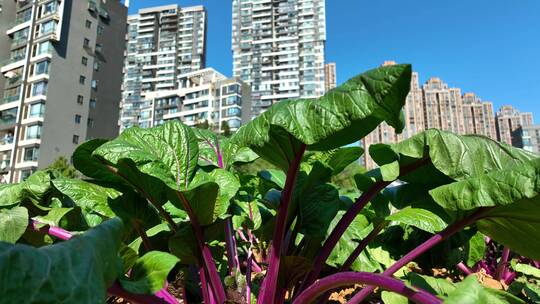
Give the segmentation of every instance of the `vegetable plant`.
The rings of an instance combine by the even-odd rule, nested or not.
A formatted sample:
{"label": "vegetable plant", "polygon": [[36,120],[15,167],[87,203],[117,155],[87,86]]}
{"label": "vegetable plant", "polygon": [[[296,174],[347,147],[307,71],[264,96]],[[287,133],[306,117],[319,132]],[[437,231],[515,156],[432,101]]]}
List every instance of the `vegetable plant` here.
{"label": "vegetable plant", "polygon": [[[355,285],[348,299],[351,304],[369,300],[387,303],[531,303],[539,300],[540,218],[540,161],[536,155],[480,136],[455,134],[432,129],[396,144],[375,144],[367,151],[379,167],[355,175],[356,190],[342,189],[333,182],[365,153],[356,143],[384,122],[400,132],[404,129],[403,108],[411,83],[411,65],[397,65],[378,68],[357,76],[318,99],[284,101],[277,104],[227,138],[173,121],[151,129],[130,128],[113,140],[94,139],[83,144],[73,153],[73,164],[83,178],[62,177],[51,170],[38,171],[21,184],[0,185],[0,272],[2,301],[28,303],[94,303],[117,297],[136,303],[295,303],[321,303]],[[242,168],[259,158],[271,166],[253,174]],[[488,285],[489,279],[500,285]]]}

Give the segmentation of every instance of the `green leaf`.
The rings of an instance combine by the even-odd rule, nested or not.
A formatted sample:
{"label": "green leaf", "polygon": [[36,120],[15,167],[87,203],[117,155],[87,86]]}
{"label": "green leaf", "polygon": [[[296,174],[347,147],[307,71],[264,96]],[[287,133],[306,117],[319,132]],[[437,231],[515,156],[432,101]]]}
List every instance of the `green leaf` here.
{"label": "green leaf", "polygon": [[343,171],[344,169],[352,163],[359,160],[362,155],[364,151],[361,147],[346,147],[342,148],[336,150],[332,155],[328,161],[328,165],[333,169],[332,175],[336,175]]}
{"label": "green leaf", "polygon": [[[189,203],[194,213],[201,225],[208,225],[212,223],[227,212],[228,206],[223,204],[218,198],[219,188],[218,184],[214,182],[209,182],[200,185],[184,193],[185,197]],[[183,209],[183,205],[176,205],[176,207]]]}
{"label": "green leaf", "polygon": [[[125,131],[117,138],[102,145],[94,151],[93,155],[104,159],[116,167],[132,166],[131,171],[136,170],[146,175],[157,178],[174,190],[183,190],[187,189],[196,169],[199,151],[198,144],[192,129],[178,121],[172,121],[160,126],[148,129],[136,128],[131,128]],[[137,182],[130,179],[131,184]],[[120,162],[123,160],[131,160],[127,162]]]}
{"label": "green leaf", "polygon": [[23,207],[15,207],[11,209],[0,209],[0,242],[4,242],[13,243],[17,242],[24,233],[25,232],[29,222],[28,210]]}
{"label": "green leaf", "polygon": [[120,195],[120,193],[114,189],[102,187],[98,185],[81,180],[75,179],[66,179],[60,178],[52,181],[55,188],[62,193],[74,201],[77,206],[81,207],[85,215],[90,214],[96,214],[106,218],[111,218],[115,216],[108,204],[109,199],[114,199]]}
{"label": "green leaf", "polygon": [[148,203],[146,199],[142,197],[138,194],[132,191],[125,191],[122,195],[114,199],[109,200],[109,206],[116,215],[122,219],[124,223],[128,223],[140,225],[144,229],[148,229],[157,225],[161,222],[159,214],[155,208]]}
{"label": "green leaf", "polygon": [[[445,184],[452,180],[462,180],[487,173],[496,170],[508,170],[538,157],[532,153],[497,142],[486,137],[475,135],[459,135],[435,129],[431,129],[396,144],[388,146],[399,156],[399,161],[402,166],[424,158],[429,158],[431,163],[401,178],[403,181],[430,184]],[[371,155],[378,164],[385,164],[387,160],[377,158],[377,155]]]}
{"label": "green leaf", "polygon": [[403,224],[413,226],[420,229],[430,233],[436,233],[445,229],[447,225],[440,217],[433,213],[427,210],[423,209],[407,207],[387,217],[386,220],[390,221],[394,221]]}
{"label": "green leaf", "polygon": [[50,210],[47,214],[48,215],[34,217],[34,219],[41,223],[52,226],[61,226],[61,220],[69,213],[76,209],[71,207],[69,208],[54,208]]}
{"label": "green leaf", "polygon": [[50,189],[50,178],[49,173],[42,171],[38,171],[31,175],[27,180],[17,184],[12,184],[0,185],[0,207],[7,207],[19,204],[25,200],[29,200],[33,202],[37,205],[40,205],[45,195]]}
{"label": "green leaf", "polygon": [[450,293],[444,302],[446,304],[469,304],[467,303],[476,304],[525,304],[525,302],[507,292],[483,287],[477,280],[476,275],[470,275],[463,281],[457,284],[456,285],[456,289]]}
{"label": "green leaf", "polygon": [[1,185],[0,186],[0,207],[8,207],[19,204],[20,202],[20,197],[21,187],[17,184],[3,184]]}
{"label": "green leaf", "polygon": [[38,303],[42,304],[55,303],[104,303],[106,299],[106,290],[118,276],[118,251],[120,246],[123,227],[121,220],[117,219],[112,219],[81,235],[64,242],[39,248],[19,244],[13,245],[5,243],[0,243],[0,281],[4,283],[0,285],[0,293],[2,297],[12,303]]}
{"label": "green leaf", "polygon": [[526,264],[517,263],[517,264],[512,267],[515,271],[522,273],[528,276],[532,276],[538,279],[540,279],[540,269],[537,268]]}
{"label": "green leaf", "polygon": [[121,279],[120,282],[122,286],[126,291],[137,294],[153,294],[163,288],[169,273],[179,261],[179,259],[173,255],[165,252],[152,251],[147,253],[136,261],[131,271],[130,278],[128,279]]}
{"label": "green leaf", "polygon": [[205,129],[200,129],[194,128],[193,130],[199,144],[199,166],[212,166],[225,169],[229,169],[232,164],[239,163],[248,163],[257,159],[258,157],[252,150],[246,147],[241,147],[234,143],[228,138],[220,136],[209,130]]}
{"label": "green leaf", "polygon": [[316,184],[303,192],[299,201],[299,208],[297,224],[299,228],[299,232],[306,235],[314,237],[324,237],[326,234],[331,222],[336,216],[341,206],[338,190],[333,186],[329,184]]}
{"label": "green leaf", "polygon": [[79,171],[88,177],[94,178],[98,180],[118,183],[122,181],[119,177],[115,175],[97,158],[93,154],[94,151],[103,145],[108,142],[108,140],[102,139],[94,139],[86,142],[78,146],[74,153],[72,157],[73,161],[73,166]]}
{"label": "green leaf", "polygon": [[233,140],[241,146],[249,147],[266,160],[286,171],[301,143],[306,144],[310,150],[331,150],[355,142],[367,135],[384,120],[400,133],[404,125],[402,110],[410,88],[411,70],[411,65],[395,65],[372,70],[351,79],[341,86],[329,92],[317,100],[294,100],[277,103],[267,111],[243,127],[233,136]]}
{"label": "green leaf", "polygon": [[470,267],[472,267],[478,262],[484,258],[486,251],[486,244],[484,235],[480,233],[476,233],[468,242],[468,249],[467,262],[466,264]]}
{"label": "green leaf", "polygon": [[422,275],[413,272],[409,272],[406,276],[411,285],[417,288],[422,289],[433,294],[433,295],[446,296],[453,292],[456,288],[456,284],[455,284],[448,280],[443,278],[435,278],[430,276]]}
{"label": "green leaf", "polygon": [[274,184],[280,188],[278,189],[283,189],[285,185],[286,176],[284,172],[280,170],[269,169],[258,172],[258,175],[265,180],[266,180],[273,183]]}
{"label": "green leaf", "polygon": [[[334,267],[340,267],[347,259],[357,246],[359,241],[368,235],[372,228],[365,216],[361,215],[358,215],[351,224],[339,240],[337,245],[335,246],[327,260],[327,264]],[[370,249],[366,248],[355,261],[351,267],[352,270],[356,271],[373,272],[382,270],[382,269],[379,263],[369,255]],[[331,223],[327,233],[330,234],[333,229],[345,212],[341,210]]]}
{"label": "green leaf", "polygon": [[384,304],[408,304],[409,302],[407,298],[398,294],[391,292],[386,291],[382,291],[381,296],[381,298]]}

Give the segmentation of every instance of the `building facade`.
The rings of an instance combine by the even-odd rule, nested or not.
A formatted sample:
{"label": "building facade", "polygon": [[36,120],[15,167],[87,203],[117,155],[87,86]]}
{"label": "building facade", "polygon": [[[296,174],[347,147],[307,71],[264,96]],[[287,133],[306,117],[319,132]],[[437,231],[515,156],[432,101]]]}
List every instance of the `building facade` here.
{"label": "building facade", "polygon": [[142,9],[135,15],[128,16],[128,32],[126,36],[126,43],[127,47],[124,66],[124,76],[122,88],[122,99],[120,113],[120,130],[140,124],[141,109],[144,105],[142,97],[145,92],[153,92],[161,90],[174,90],[178,88],[178,79],[180,75],[203,69],[206,61],[206,12],[203,6],[183,7],[176,5],[162,6]]}
{"label": "building facade", "polygon": [[530,125],[524,126],[521,129],[521,134],[523,149],[540,155],[540,125]]}
{"label": "building facade", "polygon": [[493,139],[497,139],[493,105],[491,102],[484,102],[473,93],[465,93],[463,96],[463,108],[464,128],[465,134],[474,134],[483,135]]}
{"label": "building facade", "polygon": [[228,78],[211,68],[201,70],[180,75],[178,79],[178,88],[173,90],[162,90],[143,93],[143,98],[139,125],[143,127],[152,127],[170,120],[179,120],[190,126],[199,126],[206,125],[211,129],[219,133],[224,132],[226,128],[233,132],[237,130],[241,125],[251,120],[251,112],[250,87],[238,79]]}
{"label": "building facade", "polygon": [[[367,151],[372,144],[383,143],[390,144],[399,142],[431,128],[439,129],[459,134],[473,134],[482,135],[518,147],[525,147],[529,145],[529,149],[536,149],[536,140],[532,138],[533,130],[525,129],[533,124],[532,113],[521,113],[510,106],[503,106],[495,116],[492,103],[483,101],[473,93],[466,93],[462,95],[460,88],[451,88],[439,78],[430,78],[423,86],[419,86],[419,76],[417,72],[413,72],[411,82],[411,88],[404,107],[405,127],[401,134],[397,134],[393,128],[384,123],[380,125],[360,142]],[[362,163],[368,168],[374,168],[375,164],[366,151]],[[383,65],[395,65],[394,61],[387,61]]]}
{"label": "building facade", "polygon": [[495,118],[496,122],[497,134],[497,139],[501,142],[518,147],[522,147],[523,145],[521,135],[521,127],[526,127],[532,125],[533,123],[532,113],[528,112],[522,113],[510,105],[506,105],[501,107],[497,113]]}
{"label": "building facade", "polygon": [[331,90],[337,86],[336,69],[336,63],[332,62],[330,63],[325,64],[325,88],[326,92],[327,92]]}
{"label": "building facade", "polygon": [[282,100],[298,98],[316,98],[322,96],[325,92],[325,74],[324,70],[326,31],[325,0],[233,0],[232,44],[234,76],[249,84],[252,90],[253,115],[256,116],[263,112],[273,104]]}
{"label": "building facade", "polygon": [[0,15],[0,102],[0,182],[19,182],[39,168],[45,167],[61,156],[70,156],[79,143],[92,138],[112,138],[118,134],[118,107],[121,96],[122,62],[125,45],[117,42],[125,39],[127,8],[119,1],[31,0],[25,1],[3,0]]}

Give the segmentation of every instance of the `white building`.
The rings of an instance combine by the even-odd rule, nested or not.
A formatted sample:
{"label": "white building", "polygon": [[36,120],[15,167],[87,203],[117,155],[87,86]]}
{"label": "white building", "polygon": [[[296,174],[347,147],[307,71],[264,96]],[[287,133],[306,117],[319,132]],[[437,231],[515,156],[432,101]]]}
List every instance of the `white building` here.
{"label": "white building", "polygon": [[324,0],[233,0],[233,13],[232,36],[234,75],[250,85],[252,90],[253,115],[258,115],[273,104],[282,100],[298,98],[316,98],[322,96],[325,92],[325,73],[324,69],[325,57],[326,24]]}
{"label": "white building", "polygon": [[127,47],[124,68],[123,93],[121,105],[120,126],[121,130],[132,126],[139,125],[139,120],[143,93],[153,91],[177,89],[179,75],[199,70],[205,67],[206,12],[203,6],[186,7],[182,8],[177,5],[162,6],[142,9],[137,14],[128,17],[128,32],[126,38]]}
{"label": "white building", "polygon": [[228,125],[230,130],[234,132],[244,123],[248,122],[251,117],[250,89],[248,85],[238,80],[228,78],[211,68],[207,68],[199,71],[187,73],[179,76],[178,81],[178,88],[173,90],[162,90],[144,93],[140,114],[139,123],[141,127],[150,127],[162,124],[167,121],[177,119],[191,126],[199,126],[206,123],[215,131],[222,132],[224,123]]}

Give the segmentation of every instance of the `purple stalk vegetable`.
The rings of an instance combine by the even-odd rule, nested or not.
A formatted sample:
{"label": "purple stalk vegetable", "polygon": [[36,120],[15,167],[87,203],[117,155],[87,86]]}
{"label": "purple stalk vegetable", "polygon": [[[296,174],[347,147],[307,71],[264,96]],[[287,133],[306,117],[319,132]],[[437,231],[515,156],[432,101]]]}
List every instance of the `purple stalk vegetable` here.
{"label": "purple stalk vegetable", "polygon": [[499,281],[507,277],[508,262],[510,254],[510,250],[508,247],[504,247],[500,261],[497,266],[496,272],[495,275],[495,279]]}
{"label": "purple stalk vegetable", "polygon": [[286,183],[281,198],[277,216],[273,238],[268,271],[260,290],[258,301],[259,303],[268,304],[274,304],[275,294],[277,289],[279,268],[280,268],[280,260],[287,222],[288,211],[302,158],[307,147],[305,144],[301,144],[299,151],[296,151],[294,160],[289,166],[286,178]]}
{"label": "purple stalk vegetable", "polygon": [[[397,271],[419,256],[432,248],[436,245],[463,229],[463,228],[472,224],[483,217],[492,207],[480,208],[470,215],[456,222],[440,232],[436,234],[426,241],[404,256],[390,267],[382,273],[387,276],[392,276]],[[367,286],[352,298],[349,302],[351,304],[360,304],[375,288],[372,286]]]}
{"label": "purple stalk vegetable", "polygon": [[458,263],[456,266],[457,270],[458,269],[464,274],[467,276],[473,274],[473,271],[466,265],[462,262]]}
{"label": "purple stalk vegetable", "polygon": [[369,234],[369,235],[364,238],[355,249],[341,267],[340,272],[347,271],[348,271],[354,262],[362,252],[367,246],[380,232],[385,226],[386,228],[387,223],[383,222],[385,223],[381,223],[372,230]]}
{"label": "purple stalk vegetable", "polygon": [[[169,294],[165,287],[159,291],[154,295],[131,294],[123,289],[117,280],[107,291],[110,295],[122,298],[130,302],[137,304],[153,303],[162,304],[179,304],[176,298]],[[30,224],[29,227],[33,230],[40,233],[45,234],[59,238],[61,240],[67,241],[73,237],[72,233],[59,227],[49,226],[38,227],[43,224],[34,220],[30,220]]]}
{"label": "purple stalk vegetable", "polygon": [[442,300],[427,292],[420,289],[416,290],[408,287],[402,281],[379,274],[360,272],[347,272],[343,273],[338,273],[324,278],[316,282],[304,291],[294,300],[293,304],[304,304],[313,303],[320,296],[328,291],[339,287],[357,284],[366,284],[378,286],[386,290],[397,293],[406,297],[412,301],[417,303],[426,304],[442,303]]}
{"label": "purple stalk vegetable", "polygon": [[[308,286],[312,284],[318,277],[329,256],[343,234],[356,217],[371,200],[391,182],[379,181],[372,185],[370,189],[362,194],[340,220],[323,245],[314,263],[313,269],[306,277],[299,290],[302,291]],[[404,176],[425,165],[430,162],[430,158],[425,158],[406,166],[400,167],[400,176]]]}
{"label": "purple stalk vegetable", "polygon": [[202,255],[202,259],[199,263],[205,270],[205,274],[207,275],[207,279],[215,296],[215,300],[219,303],[224,303],[226,299],[225,291],[212,256],[209,248],[205,242],[202,228],[189,203],[183,193],[176,191],[177,194],[190,220],[192,229],[193,229],[196,239],[198,247]]}
{"label": "purple stalk vegetable", "polygon": [[234,232],[232,223],[232,219],[230,218],[226,219],[224,224],[225,228],[225,233],[226,249],[228,265],[230,275],[234,275],[235,269],[239,270],[240,263],[238,256],[236,240],[234,236]]}

